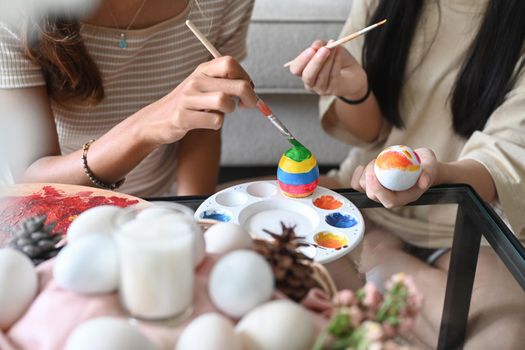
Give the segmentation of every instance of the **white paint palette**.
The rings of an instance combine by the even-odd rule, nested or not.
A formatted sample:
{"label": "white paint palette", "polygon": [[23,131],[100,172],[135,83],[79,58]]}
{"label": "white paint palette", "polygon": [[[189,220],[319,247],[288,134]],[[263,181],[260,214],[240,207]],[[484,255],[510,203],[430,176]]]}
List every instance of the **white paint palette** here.
{"label": "white paint palette", "polygon": [[290,198],[283,195],[280,191],[276,181],[259,181],[237,185],[221,191],[210,197],[200,205],[195,214],[197,220],[208,219],[239,224],[257,238],[271,239],[264,229],[278,234],[282,232],[281,222],[288,226],[296,226],[295,231],[297,235],[303,237],[308,246],[301,249],[303,253],[320,263],[326,263],[338,259],[352,250],[362,239],[364,232],[364,220],[358,208],[346,198],[335,192],[319,186],[310,197],[302,198]]}

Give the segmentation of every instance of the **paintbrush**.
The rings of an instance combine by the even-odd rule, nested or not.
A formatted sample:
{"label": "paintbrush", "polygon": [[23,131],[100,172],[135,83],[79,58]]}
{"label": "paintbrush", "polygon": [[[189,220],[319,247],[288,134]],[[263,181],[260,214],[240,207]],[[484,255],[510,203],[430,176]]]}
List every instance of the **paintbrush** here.
{"label": "paintbrush", "polygon": [[[350,41],[376,28],[386,23],[388,19],[384,19],[384,20],[369,26],[351,34],[344,37],[336,41],[331,42],[327,43],[324,47],[331,49]],[[293,62],[293,60],[284,64],[284,67],[289,67]]]}
{"label": "paintbrush", "polygon": [[[274,126],[281,134],[287,138],[289,142],[295,146],[301,145],[295,138],[287,128],[274,114],[267,104],[257,95],[257,101],[256,105],[259,110]],[[186,20],[186,24],[193,33],[207,49],[215,59],[222,56],[221,54],[205,36],[190,20]]]}

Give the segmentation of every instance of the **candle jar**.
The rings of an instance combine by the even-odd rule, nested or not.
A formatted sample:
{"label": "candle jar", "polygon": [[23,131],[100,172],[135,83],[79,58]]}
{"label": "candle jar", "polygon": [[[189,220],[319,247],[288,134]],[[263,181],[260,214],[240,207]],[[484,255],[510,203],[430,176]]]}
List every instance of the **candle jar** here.
{"label": "candle jar", "polygon": [[120,284],[119,289],[121,304],[129,313],[132,317],[143,320],[165,320],[172,319],[187,313],[191,308],[193,298],[195,237],[200,234],[199,229],[193,218],[172,208],[164,208],[160,212],[149,208],[140,210],[133,209],[125,210],[115,218],[116,230],[115,234],[119,256],[120,268]]}

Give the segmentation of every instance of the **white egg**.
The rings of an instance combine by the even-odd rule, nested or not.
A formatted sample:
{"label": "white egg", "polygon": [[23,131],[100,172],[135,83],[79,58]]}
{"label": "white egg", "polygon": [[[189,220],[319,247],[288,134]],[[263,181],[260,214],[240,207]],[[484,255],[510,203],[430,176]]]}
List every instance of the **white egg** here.
{"label": "white egg", "polygon": [[67,232],[67,239],[69,243],[84,235],[96,233],[101,234],[110,234],[112,231],[114,226],[113,221],[115,216],[123,210],[122,208],[116,206],[104,205],[88,209],[80,214],[71,224]]}
{"label": "white egg", "polygon": [[[174,212],[173,211],[160,215],[150,215],[138,216],[133,220],[129,221],[122,225],[121,230],[132,232],[142,232],[146,234],[150,234],[153,238],[156,233],[168,233],[172,232],[174,234],[188,232],[192,232],[194,235],[194,265],[197,266],[202,262],[205,256],[205,241],[201,230],[193,217],[179,212]],[[156,209],[155,210],[156,214],[161,214]],[[159,209],[164,210],[164,208]]]}
{"label": "white egg", "polygon": [[68,338],[64,350],[154,350],[159,348],[137,329],[124,320],[108,317],[101,317],[86,321],[75,328]]}
{"label": "white egg", "polygon": [[311,349],[316,337],[316,330],[313,322],[307,310],[300,305],[287,300],[279,300],[266,303],[256,308],[246,315],[236,326],[236,332],[240,335],[244,350],[273,350],[277,349],[296,350],[304,350]]}
{"label": "white egg", "polygon": [[385,149],[377,156],[374,166],[374,172],[381,185],[390,190],[395,191],[402,191],[407,190],[415,185],[417,182],[421,173],[421,163],[417,154],[408,146],[396,145]]}
{"label": "white egg", "polygon": [[206,252],[212,254],[223,254],[240,249],[248,249],[253,245],[253,240],[247,231],[239,225],[234,223],[229,222],[227,223],[217,223],[209,228],[204,235],[206,248]]}
{"label": "white egg", "polygon": [[202,349],[225,350],[243,350],[240,339],[234,330],[233,323],[228,319],[217,313],[207,313],[196,318],[184,329],[179,338],[175,350],[191,350]]}
{"label": "white egg", "polygon": [[209,283],[209,295],[216,307],[231,317],[240,318],[256,306],[268,301],[272,297],[274,290],[274,278],[271,267],[268,263],[261,255],[249,250],[237,250],[226,255],[217,262],[211,271]]}
{"label": "white egg", "polygon": [[19,319],[29,306],[36,295],[38,286],[38,278],[34,266],[28,257],[13,249],[5,248],[0,250],[0,330],[5,330],[11,326],[17,319]]}
{"label": "white egg", "polygon": [[93,294],[114,292],[117,289],[119,280],[119,269],[117,252],[115,243],[112,236],[101,234],[92,234],[79,238],[69,244],[61,250],[56,259],[53,273],[55,281],[58,285],[67,290],[84,294]]}

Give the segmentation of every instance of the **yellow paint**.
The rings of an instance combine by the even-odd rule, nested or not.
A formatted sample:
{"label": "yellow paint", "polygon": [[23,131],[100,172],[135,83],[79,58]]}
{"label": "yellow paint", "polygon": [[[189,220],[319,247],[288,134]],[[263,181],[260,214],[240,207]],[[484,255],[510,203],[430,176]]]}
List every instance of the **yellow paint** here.
{"label": "yellow paint", "polygon": [[308,172],[314,168],[318,164],[314,155],[307,159],[301,162],[297,162],[283,155],[279,162],[279,168],[284,171],[288,173],[304,173]]}

